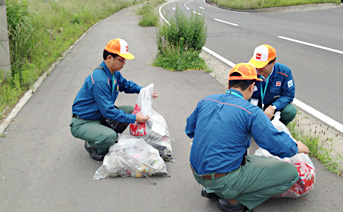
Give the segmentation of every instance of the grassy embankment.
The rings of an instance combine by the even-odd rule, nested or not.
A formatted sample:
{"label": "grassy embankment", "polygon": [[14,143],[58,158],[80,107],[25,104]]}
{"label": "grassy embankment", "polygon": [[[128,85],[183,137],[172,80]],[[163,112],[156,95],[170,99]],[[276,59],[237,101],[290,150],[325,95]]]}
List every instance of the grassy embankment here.
{"label": "grassy embankment", "polygon": [[98,0],[97,1],[87,0],[60,1],[54,0],[6,0],[6,5],[10,47],[11,69],[11,76],[6,76],[1,70],[0,79],[0,116],[2,120],[10,111],[13,106],[17,103],[19,99],[33,84],[42,74],[48,70],[50,65],[59,60],[64,52],[83,34],[86,30],[97,22],[122,9],[143,1],[133,0],[118,0],[114,1]]}

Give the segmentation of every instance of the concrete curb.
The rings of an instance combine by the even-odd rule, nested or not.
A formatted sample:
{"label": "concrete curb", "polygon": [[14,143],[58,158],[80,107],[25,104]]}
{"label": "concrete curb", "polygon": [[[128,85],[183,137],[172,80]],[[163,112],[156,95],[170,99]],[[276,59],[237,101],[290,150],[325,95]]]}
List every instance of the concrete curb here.
{"label": "concrete curb", "polygon": [[6,118],[1,122],[0,127],[0,136],[3,135],[5,130],[11,122],[29,100],[34,93],[46,78],[53,70],[69,51],[91,30],[97,23],[92,26],[84,33],[69,47],[67,51],[65,51],[59,59],[49,67],[49,68],[43,75],[39,77],[30,90],[28,90],[14,107]]}

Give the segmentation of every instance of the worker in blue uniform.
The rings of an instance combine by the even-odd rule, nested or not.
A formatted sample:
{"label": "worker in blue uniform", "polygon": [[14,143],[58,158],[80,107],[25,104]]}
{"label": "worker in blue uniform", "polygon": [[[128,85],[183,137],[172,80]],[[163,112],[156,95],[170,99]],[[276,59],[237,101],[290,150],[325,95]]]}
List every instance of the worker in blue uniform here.
{"label": "worker in blue uniform", "polygon": [[206,197],[219,197],[217,205],[222,211],[250,211],[255,207],[271,197],[282,193],[292,187],[299,177],[295,165],[273,159],[258,157],[246,153],[251,142],[250,138],[253,137],[257,144],[271,153],[282,158],[292,156],[298,153],[308,153],[308,147],[300,141],[294,142],[289,135],[274,128],[271,122],[261,109],[253,105],[249,101],[254,91],[255,82],[263,80],[257,77],[255,67],[247,63],[239,63],[231,70],[229,76],[229,88],[226,93],[211,95],[200,100],[192,114],[188,117],[185,132],[193,141],[190,156],[190,162],[195,180],[204,187],[201,194]]}
{"label": "worker in blue uniform", "polygon": [[[131,60],[135,58],[128,50],[128,45],[125,40],[118,38],[108,42],[103,52],[103,62],[86,78],[82,87],[79,91],[74,101],[72,108],[73,117],[70,124],[71,128],[71,132],[74,137],[85,140],[85,147],[92,159],[102,161],[109,149],[117,140],[117,132],[105,125],[104,119],[116,120],[119,123],[132,123],[136,122],[143,123],[149,120],[149,116],[145,117],[140,112],[136,115],[132,114],[134,108],[131,106],[120,106],[116,107],[114,104],[118,96],[119,92],[132,93],[139,93],[142,87],[131,81],[126,80],[119,71],[125,66],[125,60]],[[152,97],[157,97],[155,91]]]}
{"label": "worker in blue uniform", "polygon": [[280,121],[286,125],[293,120],[296,115],[297,111],[295,107],[291,104],[294,98],[295,94],[295,87],[293,77],[290,68],[285,65],[280,63],[276,63],[276,53],[275,48],[269,45],[261,45],[255,48],[253,57],[248,62],[255,66],[259,78],[263,79],[263,81],[256,81],[256,88],[250,101],[256,104],[263,109],[266,115],[271,119],[276,111],[281,111],[281,116]]}

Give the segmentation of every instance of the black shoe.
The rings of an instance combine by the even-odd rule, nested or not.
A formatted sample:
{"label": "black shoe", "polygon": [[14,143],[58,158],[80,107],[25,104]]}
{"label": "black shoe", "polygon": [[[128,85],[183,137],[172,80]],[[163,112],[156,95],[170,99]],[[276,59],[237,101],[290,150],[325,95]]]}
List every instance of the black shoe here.
{"label": "black shoe", "polygon": [[96,149],[89,145],[89,144],[86,140],[85,143],[85,148],[88,152],[89,153],[91,158],[98,161],[103,161],[104,156],[108,153],[106,152],[103,154],[98,154]]}
{"label": "black shoe", "polygon": [[201,196],[211,199],[219,199],[220,198],[217,194],[213,193],[208,193],[207,194],[206,189],[204,186],[201,191]]}
{"label": "black shoe", "polygon": [[217,206],[221,211],[228,212],[244,212],[244,206],[241,204],[240,203],[234,204],[229,203],[227,200],[220,198],[218,201]]}

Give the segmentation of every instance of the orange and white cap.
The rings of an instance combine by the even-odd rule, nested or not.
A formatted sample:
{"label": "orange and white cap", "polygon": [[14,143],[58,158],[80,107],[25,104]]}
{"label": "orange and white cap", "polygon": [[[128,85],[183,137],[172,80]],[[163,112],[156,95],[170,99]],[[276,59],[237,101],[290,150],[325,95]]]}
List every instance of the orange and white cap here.
{"label": "orange and white cap", "polygon": [[[229,81],[232,80],[252,80],[263,81],[262,79],[258,78],[257,73],[255,68],[252,64],[248,63],[240,63],[238,64],[232,68],[229,74]],[[234,73],[238,73],[240,75],[238,76],[230,76]]]}
{"label": "orange and white cap", "polygon": [[124,58],[128,60],[134,59],[134,55],[128,52],[128,44],[125,40],[118,38],[116,39],[114,39],[108,42],[105,48],[105,50],[111,53],[117,54]]}
{"label": "orange and white cap", "polygon": [[265,45],[261,45],[255,48],[253,57],[251,58],[249,62],[257,68],[261,68],[265,67],[268,63],[276,58],[276,53],[275,48],[269,45],[267,45],[263,44]]}

